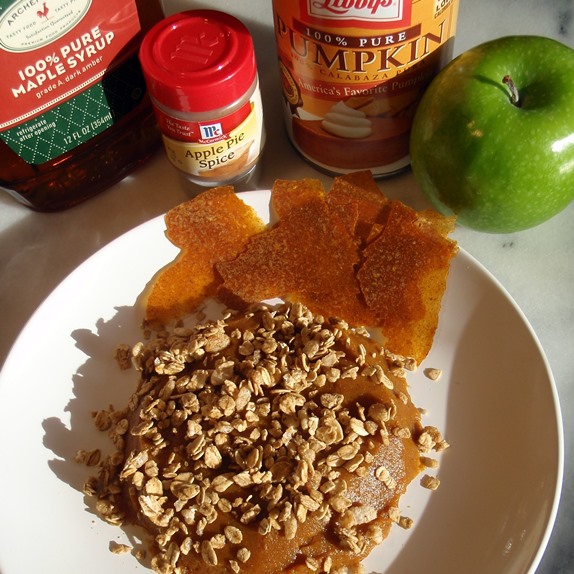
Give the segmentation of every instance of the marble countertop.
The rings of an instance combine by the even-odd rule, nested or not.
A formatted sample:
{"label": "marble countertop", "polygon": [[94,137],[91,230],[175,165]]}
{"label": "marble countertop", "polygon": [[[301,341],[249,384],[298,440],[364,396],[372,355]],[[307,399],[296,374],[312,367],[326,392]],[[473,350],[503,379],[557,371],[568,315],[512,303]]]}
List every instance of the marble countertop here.
{"label": "marble countertop", "polygon": [[[70,210],[52,214],[35,213],[17,203],[6,194],[0,194],[0,366],[8,354],[15,339],[37,307],[70,272],[104,245],[137,225],[163,213],[174,205],[189,198],[190,191],[160,151],[149,163],[108,191]],[[556,523],[547,548],[536,574],[556,574],[574,571],[574,553],[572,541],[574,494],[574,358],[572,347],[574,340],[574,203],[555,218],[531,230],[507,235],[490,235],[457,227],[454,236],[461,246],[478,260],[501,282],[523,311],[536,333],[547,356],[555,378],[564,421],[565,449],[564,485]],[[166,13],[197,7],[215,7],[233,13],[245,22],[253,34],[257,52],[268,135],[267,145],[255,180],[250,181],[250,188],[268,189],[275,178],[325,177],[301,160],[289,144],[282,125],[279,88],[270,1],[263,3],[259,0],[194,2],[190,0],[166,0]],[[537,34],[556,38],[574,48],[574,6],[568,1],[513,0],[503,3],[493,0],[461,0],[455,53],[459,53],[485,40],[509,34]],[[416,208],[427,207],[410,173],[406,172],[381,183],[389,196],[399,198]]]}

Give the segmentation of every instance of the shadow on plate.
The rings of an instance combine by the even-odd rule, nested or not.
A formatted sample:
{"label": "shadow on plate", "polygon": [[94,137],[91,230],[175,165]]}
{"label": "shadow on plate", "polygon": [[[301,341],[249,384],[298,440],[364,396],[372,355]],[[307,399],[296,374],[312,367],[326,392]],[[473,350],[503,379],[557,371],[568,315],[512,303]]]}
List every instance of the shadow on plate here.
{"label": "shadow on plate", "polygon": [[[102,458],[114,452],[113,444],[107,433],[98,431],[93,420],[93,412],[114,406],[118,410],[123,409],[137,386],[138,374],[134,369],[122,370],[113,355],[118,345],[124,343],[131,346],[143,338],[143,333],[135,320],[134,307],[119,307],[112,318],[106,321],[100,320],[97,324],[97,333],[87,329],[78,329],[72,333],[76,347],[86,354],[87,359],[79,368],[73,377],[73,397],[65,407],[65,412],[69,413],[69,424],[56,417],[43,420],[44,446],[52,451],[55,456],[49,463],[50,468],[59,479],[83,494],[85,484],[91,476],[97,475],[99,467],[78,463],[75,459],[77,451],[100,449]],[[132,554],[149,569],[149,561],[145,557],[145,536],[143,530],[129,525],[120,526],[133,550]],[[94,516],[94,521],[101,521],[95,510],[95,497],[84,496],[85,511]],[[110,535],[110,551],[115,545]]]}

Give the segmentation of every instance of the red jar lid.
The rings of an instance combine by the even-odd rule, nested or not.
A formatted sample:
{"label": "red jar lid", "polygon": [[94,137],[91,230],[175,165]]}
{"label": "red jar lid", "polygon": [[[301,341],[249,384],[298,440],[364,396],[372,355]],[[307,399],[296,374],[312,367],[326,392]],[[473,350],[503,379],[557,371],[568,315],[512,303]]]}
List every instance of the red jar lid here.
{"label": "red jar lid", "polygon": [[179,111],[194,113],[204,112],[228,106],[243,97],[254,81],[257,72],[252,39],[246,27],[237,19],[227,14],[212,10],[192,10],[172,15],[159,22],[145,36],[140,49],[140,60],[150,94],[163,106]]}

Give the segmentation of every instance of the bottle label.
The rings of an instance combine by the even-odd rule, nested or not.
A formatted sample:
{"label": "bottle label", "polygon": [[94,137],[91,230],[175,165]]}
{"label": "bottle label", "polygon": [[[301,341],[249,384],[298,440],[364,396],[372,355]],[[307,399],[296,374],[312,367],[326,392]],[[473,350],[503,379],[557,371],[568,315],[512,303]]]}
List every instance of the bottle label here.
{"label": "bottle label", "polygon": [[32,164],[40,164],[51,160],[71,150],[105,130],[138,105],[145,93],[145,82],[137,61],[135,36],[141,31],[135,0],[112,2],[104,0],[0,0],[0,65],[3,77],[0,87],[0,138],[23,160]]}
{"label": "bottle label", "polygon": [[451,56],[456,25],[458,0],[273,0],[275,33],[279,56],[280,74],[285,102],[284,110],[288,132],[296,148],[309,160],[324,169],[338,173],[368,169],[376,175],[391,173],[407,166],[409,162],[409,134],[415,110],[426,87]]}
{"label": "bottle label", "polygon": [[220,182],[233,179],[249,171],[255,164],[261,152],[263,141],[263,119],[260,93],[257,89],[249,102],[232,114],[222,117],[217,117],[201,122],[191,122],[172,117],[156,109],[157,119],[162,131],[164,144],[169,161],[180,170],[199,180],[210,182]]}

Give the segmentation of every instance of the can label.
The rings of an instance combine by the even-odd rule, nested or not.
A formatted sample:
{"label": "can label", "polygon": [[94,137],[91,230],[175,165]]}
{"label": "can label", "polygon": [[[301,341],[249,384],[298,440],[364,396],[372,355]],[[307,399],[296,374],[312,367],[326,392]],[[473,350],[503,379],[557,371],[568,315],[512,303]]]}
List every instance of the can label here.
{"label": "can label", "polygon": [[104,131],[136,107],[145,95],[145,82],[137,59],[135,38],[141,29],[135,0],[108,2],[101,0],[0,0],[0,62],[3,78],[0,88],[0,137],[21,159],[31,164],[43,164],[69,151]]}
{"label": "can label", "polygon": [[293,144],[304,156],[319,167],[331,172],[340,173],[369,168],[375,175],[389,174],[406,167],[409,162],[409,136],[413,117],[424,90],[441,68],[451,59],[459,0],[273,0],[275,33],[278,50],[287,129]]}
{"label": "can label", "polygon": [[260,92],[256,90],[250,100],[233,113],[220,117],[215,117],[199,122],[174,117],[155,107],[156,115],[161,131],[168,159],[175,167],[194,178],[199,183],[212,183],[230,180],[250,171],[259,157],[263,144],[263,116]]}

